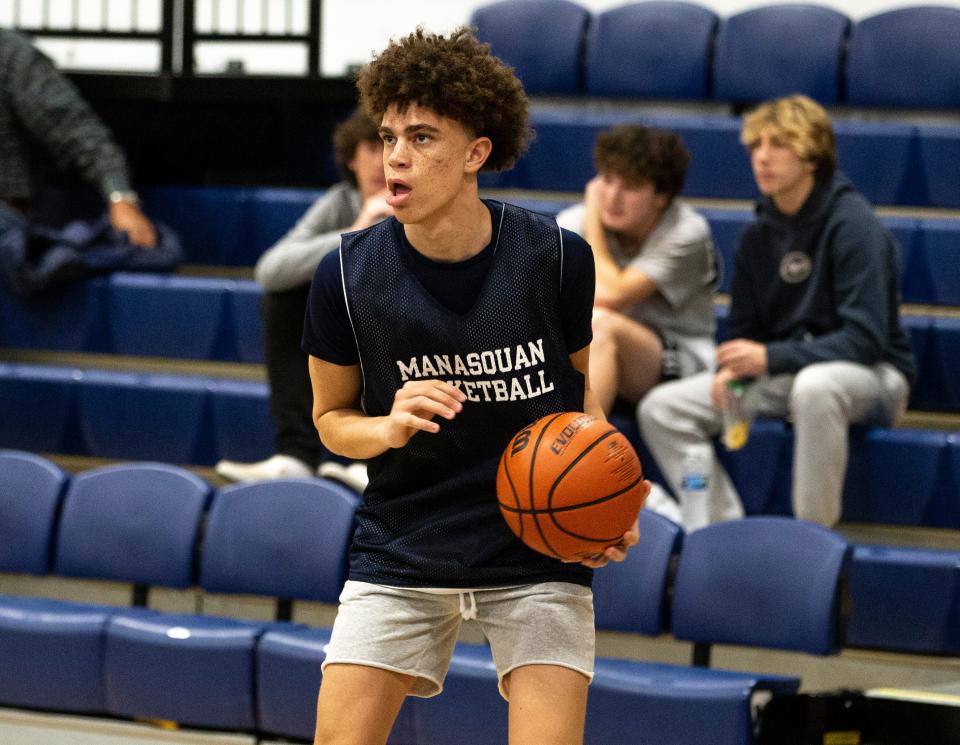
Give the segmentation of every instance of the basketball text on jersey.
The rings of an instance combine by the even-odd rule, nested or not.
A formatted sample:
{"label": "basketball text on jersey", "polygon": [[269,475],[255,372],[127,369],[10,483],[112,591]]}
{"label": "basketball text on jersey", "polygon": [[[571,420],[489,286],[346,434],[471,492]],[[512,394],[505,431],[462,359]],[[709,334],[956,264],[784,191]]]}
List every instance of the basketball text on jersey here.
{"label": "basketball text on jersey", "polygon": [[[543,366],[545,359],[543,339],[539,338],[534,342],[465,354],[424,354],[411,357],[408,361],[396,360],[402,382],[419,379],[443,379],[463,391],[470,402],[505,402],[531,399],[554,390],[553,382],[547,380]],[[504,376],[494,378],[488,377],[493,375]]]}

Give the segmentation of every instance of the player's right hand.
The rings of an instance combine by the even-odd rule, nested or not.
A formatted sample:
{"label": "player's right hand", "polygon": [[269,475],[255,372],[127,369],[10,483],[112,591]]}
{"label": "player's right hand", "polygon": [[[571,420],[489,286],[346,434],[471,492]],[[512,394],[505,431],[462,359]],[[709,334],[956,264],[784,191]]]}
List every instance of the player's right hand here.
{"label": "player's right hand", "polygon": [[407,382],[396,392],[394,402],[390,413],[383,422],[382,437],[387,446],[393,448],[403,447],[417,431],[433,433],[439,432],[441,426],[433,420],[437,415],[451,421],[461,410],[466,399],[465,394],[452,384],[438,380],[418,380]]}

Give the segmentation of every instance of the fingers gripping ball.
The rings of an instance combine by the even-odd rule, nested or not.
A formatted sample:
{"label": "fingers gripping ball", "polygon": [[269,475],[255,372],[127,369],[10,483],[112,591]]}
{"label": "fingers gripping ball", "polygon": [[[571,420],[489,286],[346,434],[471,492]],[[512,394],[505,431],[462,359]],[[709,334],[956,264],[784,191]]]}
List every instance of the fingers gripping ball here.
{"label": "fingers gripping ball", "polygon": [[548,415],[518,432],[506,447],[500,460],[497,477],[497,494],[501,512],[513,532],[533,550],[564,560],[579,561],[617,543],[636,519],[645,497],[641,464],[634,449],[625,436],[609,423],[579,411]]}

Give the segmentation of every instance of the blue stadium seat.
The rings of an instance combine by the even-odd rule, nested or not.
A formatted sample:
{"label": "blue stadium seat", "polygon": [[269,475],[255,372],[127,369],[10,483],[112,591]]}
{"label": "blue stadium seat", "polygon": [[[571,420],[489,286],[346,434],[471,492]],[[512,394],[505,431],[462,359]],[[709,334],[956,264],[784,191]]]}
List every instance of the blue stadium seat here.
{"label": "blue stadium seat", "polygon": [[174,227],[180,235],[187,263],[236,266],[252,266],[258,255],[250,240],[251,233],[247,217],[248,190],[242,188],[220,187],[157,187],[144,191],[145,209],[152,217]]}
{"label": "blue stadium seat", "polygon": [[[681,556],[673,598],[673,634],[677,639],[698,642],[750,645],[827,655],[836,651],[838,636],[838,585],[850,551],[842,537],[820,526],[804,521],[780,517],[753,517],[740,520],[714,524],[688,535]],[[796,587],[804,587],[804,593],[796,593]]]}
{"label": "blue stadium seat", "polygon": [[586,52],[586,93],[596,96],[623,96],[649,98],[701,99],[710,98],[709,62],[718,18],[711,10],[692,3],[667,0],[653,0],[649,2],[631,3],[596,14],[589,27]]}
{"label": "blue stadium seat", "polygon": [[612,563],[602,571],[596,572],[593,584],[596,629],[638,633],[654,637],[667,629],[667,592],[672,560],[681,547],[684,534],[683,529],[669,520],[649,510],[642,510],[640,516],[640,541],[630,552],[623,563]]}
{"label": "blue stadium seat", "polygon": [[839,168],[847,175],[856,187],[871,203],[879,205],[923,205],[926,200],[921,187],[915,150],[916,128],[910,125],[891,122],[859,121],[834,121]]}
{"label": "blue stadium seat", "polygon": [[[106,636],[105,674],[108,711],[121,716],[167,719],[194,726],[248,730],[255,727],[258,707],[286,698],[275,690],[256,701],[256,647],[261,637],[270,630],[292,631],[303,627],[293,624],[246,621],[208,616],[162,615],[146,620],[120,614],[110,621]],[[206,592],[252,593],[288,599],[306,599],[335,602],[345,574],[346,550],[352,535],[356,494],[324,480],[281,480],[226,487],[216,494],[205,531],[199,584]],[[274,679],[270,685],[291,685],[296,692],[297,679]],[[265,714],[273,722],[281,721],[282,711]],[[310,644],[300,648],[309,655]]]}
{"label": "blue stadium seat", "polygon": [[[108,580],[185,587],[192,583],[195,543],[209,486],[190,472],[159,464],[131,464],[85,472],[70,481],[60,519],[55,564],[58,574]],[[106,712],[106,689],[103,683],[104,634],[109,621],[121,609],[43,599],[0,597],[0,703],[70,712]],[[128,618],[142,620],[156,614],[146,608],[125,609]]]}
{"label": "blue stadium seat", "polygon": [[469,25],[476,27],[476,38],[490,44],[494,54],[515,69],[528,94],[575,94],[581,92],[581,62],[584,35],[590,20],[590,13],[584,8],[568,0],[503,0],[475,9]]}
{"label": "blue stadium seat", "polygon": [[916,548],[883,546],[858,546],[854,549],[849,582],[853,611],[848,626],[846,642],[849,646],[908,652],[957,655],[960,651],[960,553]]}
{"label": "blue stadium seat", "polygon": [[107,710],[110,714],[135,718],[164,719],[192,726],[234,730],[252,730],[256,725],[254,691],[254,649],[258,639],[271,624],[230,618],[172,614],[157,614],[147,617],[122,611],[110,618],[107,624],[103,667]]}
{"label": "blue stadium seat", "polygon": [[228,296],[230,324],[232,328],[233,347],[236,351],[236,361],[247,363],[264,363],[263,334],[261,311],[262,289],[256,282],[247,280],[237,280]]}
{"label": "blue stadium seat", "polygon": [[960,497],[943,488],[942,473],[946,458],[947,434],[942,432],[904,429],[874,429],[867,436],[870,505],[867,520],[875,523],[960,528],[960,522],[950,523],[960,511]]}
{"label": "blue stadium seat", "polygon": [[226,318],[228,297],[235,283],[227,279],[126,273],[116,273],[109,280],[109,318],[114,354],[186,358],[207,360],[236,358]]}
{"label": "blue stadium seat", "polygon": [[201,571],[203,588],[208,591],[254,594],[336,603],[346,576],[348,548],[352,539],[354,514],[358,501],[356,493],[331,481],[316,479],[284,479],[225,487],[219,491],[211,509],[205,534]]}
{"label": "blue stadium seat", "polygon": [[76,409],[76,379],[82,375],[81,371],[69,368],[28,364],[0,363],[0,387],[3,391],[4,414],[0,419],[0,447],[19,449],[34,452],[60,452],[82,454],[86,452],[80,438]]}
{"label": "blue stadium seat", "polygon": [[619,124],[639,124],[656,128],[669,128],[678,132],[692,156],[683,193],[688,196],[742,199],[755,197],[756,190],[747,155],[739,141],[740,119],[732,116],[669,115],[619,110],[587,110],[557,104],[539,103],[531,107],[530,123],[538,135],[529,150],[513,170],[506,173],[499,182],[500,187],[580,192],[594,174],[592,151],[596,135]]}
{"label": "blue stadium seat", "polygon": [[109,340],[104,313],[106,280],[95,278],[58,288],[53,295],[44,295],[28,300],[17,300],[4,291],[0,291],[0,345],[21,348],[41,348],[65,351],[109,352]]}
{"label": "blue stadium seat", "polygon": [[[815,654],[828,654],[836,650],[838,585],[848,551],[845,541],[820,526],[785,518],[749,518],[710,526],[689,534],[683,544],[674,592],[672,629],[676,638],[697,643],[727,643],[797,650]],[[585,743],[631,742],[646,745],[688,745],[753,742],[752,700],[755,692],[792,693],[800,686],[796,678],[600,658],[589,698]],[[801,582],[806,592],[795,592]]]}
{"label": "blue stadium seat", "polygon": [[841,78],[841,56],[850,25],[849,17],[832,9],[816,5],[787,3],[759,7],[729,16],[721,23],[716,42],[715,73],[715,98],[726,101],[753,102],[799,93],[809,96],[826,106],[838,103]]}
{"label": "blue stadium seat", "polygon": [[687,667],[666,664],[635,662],[623,659],[599,658],[596,662],[594,680],[590,687],[584,745],[609,745],[614,742],[636,745],[747,745],[754,742],[753,733],[755,724],[751,712],[753,697],[795,693],[799,685],[798,678]]}
{"label": "blue stadium seat", "polygon": [[[99,713],[106,710],[102,671],[104,630],[116,608],[38,598],[0,596],[0,705],[68,712]],[[143,618],[151,612],[141,609],[130,612]]]}
{"label": "blue stadium seat", "polygon": [[319,190],[267,188],[258,188],[249,190],[247,223],[252,231],[247,240],[257,258],[289,231],[323,192]]}
{"label": "blue stadium seat", "polygon": [[270,394],[269,385],[261,382],[220,380],[211,383],[210,388],[214,439],[218,457],[243,462],[259,461],[276,453],[275,426],[270,414]]}
{"label": "blue stadium seat", "polygon": [[917,6],[883,12],[860,20],[852,28],[847,55],[846,69],[847,103],[854,105],[924,108],[960,108],[960,47],[956,44],[960,34],[960,9],[947,7]]}
{"label": "blue stadium seat", "polygon": [[103,370],[87,370],[78,381],[79,416],[87,451],[91,455],[132,460],[148,460],[184,464],[212,464],[217,458],[211,439],[208,406],[210,380],[200,377],[122,373]]}
{"label": "blue stadium seat", "polygon": [[918,154],[917,161],[921,170],[928,201],[931,206],[947,208],[960,208],[960,187],[957,183],[956,174],[960,168],[960,126],[922,125],[917,127]]}
{"label": "blue stadium seat", "polygon": [[194,552],[204,511],[211,493],[210,485],[194,474],[181,468],[161,463],[128,463],[85,471],[71,479],[64,501],[57,541],[56,572],[63,576],[83,577],[180,588],[191,587],[194,581],[195,561]]}
{"label": "blue stadium seat", "polygon": [[904,330],[907,335],[916,361],[917,375],[911,390],[910,400],[908,408],[913,409],[924,408],[924,404],[934,400],[927,392],[932,383],[932,365],[928,362],[929,356],[930,339],[932,335],[932,318],[924,315],[901,314],[901,323]]}
{"label": "blue stadium seat", "polygon": [[47,573],[50,564],[56,520],[64,487],[68,479],[67,474],[59,467],[39,455],[13,450],[0,450],[0,572],[42,575]]}
{"label": "blue stadium seat", "polygon": [[914,302],[924,302],[939,305],[960,306],[960,220],[927,218],[921,222],[921,228],[911,268],[911,296],[917,298]]}
{"label": "blue stadium seat", "polygon": [[931,322],[926,356],[924,362],[924,387],[916,391],[913,399],[918,407],[928,409],[950,411],[960,411],[960,386],[957,381],[957,370],[960,370],[960,318],[936,317]]}

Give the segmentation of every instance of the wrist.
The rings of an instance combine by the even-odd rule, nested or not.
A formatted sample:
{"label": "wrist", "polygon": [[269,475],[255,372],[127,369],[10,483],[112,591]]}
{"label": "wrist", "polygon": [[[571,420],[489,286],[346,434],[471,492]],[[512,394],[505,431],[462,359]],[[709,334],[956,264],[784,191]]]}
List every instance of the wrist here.
{"label": "wrist", "polygon": [[134,191],[130,189],[117,189],[109,192],[108,197],[108,202],[111,206],[125,204],[139,206],[140,202],[138,194]]}

